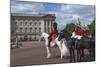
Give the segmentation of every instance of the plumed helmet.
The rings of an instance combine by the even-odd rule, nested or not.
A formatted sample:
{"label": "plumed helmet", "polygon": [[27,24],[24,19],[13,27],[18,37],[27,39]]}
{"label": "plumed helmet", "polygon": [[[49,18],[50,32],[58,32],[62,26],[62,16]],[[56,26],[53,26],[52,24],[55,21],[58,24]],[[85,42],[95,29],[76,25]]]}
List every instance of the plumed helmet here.
{"label": "plumed helmet", "polygon": [[80,20],[81,19],[77,18],[76,23],[76,25],[80,25]]}
{"label": "plumed helmet", "polygon": [[84,24],[85,27],[87,27],[87,24]]}

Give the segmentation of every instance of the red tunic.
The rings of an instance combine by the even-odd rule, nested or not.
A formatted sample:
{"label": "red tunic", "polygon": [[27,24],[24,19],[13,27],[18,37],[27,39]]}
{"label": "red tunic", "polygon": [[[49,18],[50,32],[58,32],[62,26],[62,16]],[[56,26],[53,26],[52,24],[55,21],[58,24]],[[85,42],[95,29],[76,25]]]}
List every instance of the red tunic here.
{"label": "red tunic", "polygon": [[50,39],[53,35],[55,38],[58,34],[58,30],[56,29],[52,29],[51,33],[50,34]]}
{"label": "red tunic", "polygon": [[75,28],[75,35],[82,35],[82,31],[81,27],[77,26]]}
{"label": "red tunic", "polygon": [[87,37],[89,34],[89,30],[83,30],[82,33],[83,37]]}
{"label": "red tunic", "polygon": [[49,40],[48,47],[50,47],[50,42],[53,41],[54,41],[58,34],[58,30],[56,29],[52,29],[51,34],[50,32]]}

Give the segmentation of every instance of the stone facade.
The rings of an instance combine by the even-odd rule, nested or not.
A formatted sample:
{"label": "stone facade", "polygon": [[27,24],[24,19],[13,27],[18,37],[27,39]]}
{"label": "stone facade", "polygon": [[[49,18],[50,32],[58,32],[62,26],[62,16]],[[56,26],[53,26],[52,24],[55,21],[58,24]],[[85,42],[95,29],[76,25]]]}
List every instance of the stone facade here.
{"label": "stone facade", "polygon": [[31,15],[21,14],[11,14],[11,36],[16,35],[19,41],[20,40],[39,40],[40,36],[40,33],[43,31],[47,33],[50,33],[54,22],[55,22],[55,15],[53,14],[35,14]]}

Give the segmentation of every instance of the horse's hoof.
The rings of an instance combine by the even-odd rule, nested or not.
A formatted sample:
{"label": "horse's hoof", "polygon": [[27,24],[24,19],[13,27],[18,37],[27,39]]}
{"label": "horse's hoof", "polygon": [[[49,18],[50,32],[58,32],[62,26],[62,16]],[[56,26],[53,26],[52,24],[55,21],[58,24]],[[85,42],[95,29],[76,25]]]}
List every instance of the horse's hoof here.
{"label": "horse's hoof", "polygon": [[47,59],[50,59],[52,57],[47,57]]}
{"label": "horse's hoof", "polygon": [[63,57],[60,58],[63,59]]}
{"label": "horse's hoof", "polygon": [[62,57],[61,59],[63,59]]}
{"label": "horse's hoof", "polygon": [[48,56],[47,56],[48,59],[52,57]]}

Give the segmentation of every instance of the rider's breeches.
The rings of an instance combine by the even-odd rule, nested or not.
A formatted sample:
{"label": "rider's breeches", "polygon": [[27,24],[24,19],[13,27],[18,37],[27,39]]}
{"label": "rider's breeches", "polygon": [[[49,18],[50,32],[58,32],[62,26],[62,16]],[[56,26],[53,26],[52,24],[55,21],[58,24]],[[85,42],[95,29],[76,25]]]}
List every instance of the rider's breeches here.
{"label": "rider's breeches", "polygon": [[49,38],[48,47],[50,47],[51,38],[50,40]]}
{"label": "rider's breeches", "polygon": [[81,39],[83,37],[80,35],[76,35],[74,36],[70,37],[72,38]]}

